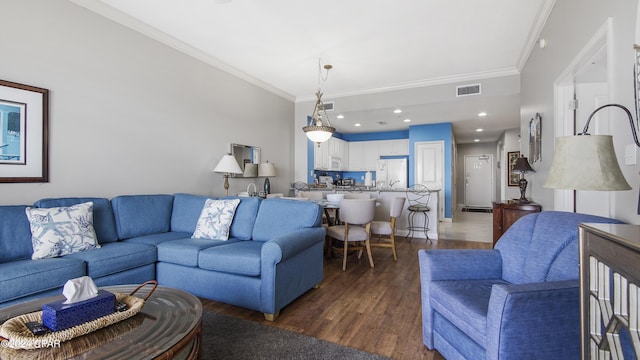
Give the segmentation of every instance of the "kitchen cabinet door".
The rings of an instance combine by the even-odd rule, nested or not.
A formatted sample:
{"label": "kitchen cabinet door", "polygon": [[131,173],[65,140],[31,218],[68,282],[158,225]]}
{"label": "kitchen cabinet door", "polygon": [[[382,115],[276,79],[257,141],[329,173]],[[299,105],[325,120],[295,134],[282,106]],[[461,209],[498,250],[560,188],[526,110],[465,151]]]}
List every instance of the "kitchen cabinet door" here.
{"label": "kitchen cabinet door", "polygon": [[348,169],[351,171],[360,171],[364,169],[364,142],[349,142],[349,159],[348,164],[349,162]]}
{"label": "kitchen cabinet door", "polygon": [[377,162],[380,156],[379,149],[380,141],[368,141],[363,143],[363,170],[375,171],[377,167]]}

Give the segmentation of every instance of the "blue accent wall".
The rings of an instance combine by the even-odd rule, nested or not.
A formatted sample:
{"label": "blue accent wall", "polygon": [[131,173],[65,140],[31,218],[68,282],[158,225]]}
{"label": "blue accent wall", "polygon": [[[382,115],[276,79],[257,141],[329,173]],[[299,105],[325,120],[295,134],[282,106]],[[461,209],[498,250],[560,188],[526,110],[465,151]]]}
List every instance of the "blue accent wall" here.
{"label": "blue accent wall", "polygon": [[417,125],[409,127],[409,150],[410,154],[409,159],[409,184],[412,185],[415,180],[415,143],[425,141],[444,141],[444,188],[440,190],[444,192],[445,203],[444,205],[444,216],[447,218],[452,218],[452,140],[453,136],[451,123],[440,123],[438,124]]}

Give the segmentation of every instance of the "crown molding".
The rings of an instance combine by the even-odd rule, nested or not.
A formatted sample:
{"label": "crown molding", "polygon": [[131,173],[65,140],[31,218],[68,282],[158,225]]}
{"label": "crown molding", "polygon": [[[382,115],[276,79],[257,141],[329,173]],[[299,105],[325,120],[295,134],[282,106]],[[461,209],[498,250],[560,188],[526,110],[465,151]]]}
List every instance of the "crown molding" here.
{"label": "crown molding", "polygon": [[537,43],[541,33],[546,23],[557,0],[546,0],[539,12],[533,25],[526,43],[523,49],[518,62],[517,69],[521,72],[524,67]]}

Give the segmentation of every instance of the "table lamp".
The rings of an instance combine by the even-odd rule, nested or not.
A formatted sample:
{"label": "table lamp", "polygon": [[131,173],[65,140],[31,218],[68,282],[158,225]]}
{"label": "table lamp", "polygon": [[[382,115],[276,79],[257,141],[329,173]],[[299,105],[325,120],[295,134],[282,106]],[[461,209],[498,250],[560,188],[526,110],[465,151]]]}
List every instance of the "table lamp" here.
{"label": "table lamp", "polygon": [[243,173],[238,163],[234,157],[229,153],[228,153],[222,157],[222,158],[214,169],[213,171],[219,173],[223,173],[224,181],[225,195],[228,196],[229,183],[228,179],[231,174],[241,174]]}
{"label": "table lamp", "polygon": [[267,161],[266,163],[262,163],[259,165],[258,172],[258,176],[261,177],[265,177],[264,187],[264,191],[265,195],[270,194],[270,184],[269,177],[272,177],[276,175],[275,172],[275,167],[274,163],[270,163]]}
{"label": "table lamp", "polygon": [[530,202],[525,196],[527,186],[528,182],[525,178],[525,173],[530,172],[536,172],[531,167],[526,157],[522,156],[516,159],[516,161],[513,167],[513,171],[520,171],[521,174],[519,182],[519,186],[521,195],[520,199],[517,200],[518,203],[528,203]]}

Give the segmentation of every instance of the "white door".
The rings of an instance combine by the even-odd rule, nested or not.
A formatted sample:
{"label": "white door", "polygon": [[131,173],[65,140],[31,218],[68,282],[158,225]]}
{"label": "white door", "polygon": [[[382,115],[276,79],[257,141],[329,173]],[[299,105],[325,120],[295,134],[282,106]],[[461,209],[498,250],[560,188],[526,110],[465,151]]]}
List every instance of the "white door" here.
{"label": "white door", "polygon": [[426,186],[430,189],[439,189],[438,196],[438,217],[440,220],[444,219],[444,156],[444,141],[433,141],[429,142],[415,142],[415,184],[421,184]]}
{"label": "white door", "polygon": [[465,185],[464,203],[465,207],[473,207],[490,208],[492,204],[494,184],[493,155],[464,155]]}

